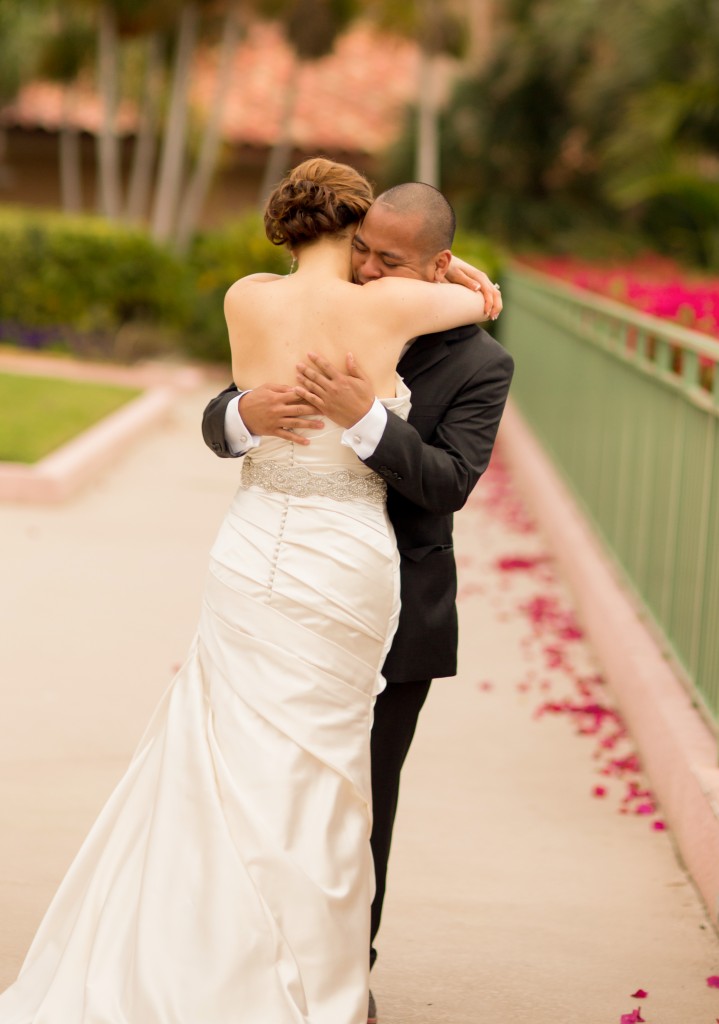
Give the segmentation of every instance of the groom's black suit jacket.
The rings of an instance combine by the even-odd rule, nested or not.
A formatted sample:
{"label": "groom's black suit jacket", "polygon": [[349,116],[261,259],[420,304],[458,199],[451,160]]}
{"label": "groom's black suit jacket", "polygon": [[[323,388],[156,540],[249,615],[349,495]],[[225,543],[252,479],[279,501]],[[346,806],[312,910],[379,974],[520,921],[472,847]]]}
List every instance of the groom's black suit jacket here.
{"label": "groom's black suit jacket", "polygon": [[[463,506],[489,461],[513,372],[513,359],[485,330],[471,325],[417,338],[400,361],[397,369],[411,390],[412,407],[407,423],[391,414],[377,450],[365,463],[388,482],[388,513],[394,528],[401,557],[401,610],[399,626],[382,672],[391,683],[455,675],[457,656],[456,567],[452,543],[453,513]],[[233,385],[210,402],[203,415],[203,437],[219,457],[231,457],[224,435],[225,408],[238,389]]]}

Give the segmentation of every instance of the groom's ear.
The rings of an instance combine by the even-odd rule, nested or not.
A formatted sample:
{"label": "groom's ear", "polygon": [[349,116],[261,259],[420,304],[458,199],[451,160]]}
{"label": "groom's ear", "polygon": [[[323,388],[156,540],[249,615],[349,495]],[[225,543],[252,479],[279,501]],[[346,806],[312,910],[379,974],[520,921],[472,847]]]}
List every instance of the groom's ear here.
{"label": "groom's ear", "polygon": [[444,281],[449,268],[452,256],[451,252],[449,249],[438,252],[434,258],[434,270],[433,281],[438,282]]}

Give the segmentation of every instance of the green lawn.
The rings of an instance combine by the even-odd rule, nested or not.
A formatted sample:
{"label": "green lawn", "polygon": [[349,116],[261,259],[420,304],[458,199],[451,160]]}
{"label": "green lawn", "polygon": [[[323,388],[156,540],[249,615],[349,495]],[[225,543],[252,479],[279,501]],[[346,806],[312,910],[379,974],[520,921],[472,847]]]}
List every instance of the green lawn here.
{"label": "green lawn", "polygon": [[0,461],[34,463],[141,393],[138,389],[88,382],[0,373]]}

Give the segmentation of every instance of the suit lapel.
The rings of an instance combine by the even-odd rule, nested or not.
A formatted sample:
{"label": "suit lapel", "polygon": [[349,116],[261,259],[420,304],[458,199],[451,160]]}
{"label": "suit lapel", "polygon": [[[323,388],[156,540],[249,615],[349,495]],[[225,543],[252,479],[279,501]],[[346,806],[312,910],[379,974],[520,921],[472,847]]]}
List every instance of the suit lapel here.
{"label": "suit lapel", "polygon": [[420,336],[413,343],[399,362],[397,369],[399,373],[408,385],[419,375],[427,371],[450,354],[452,342],[468,337],[475,333],[477,329],[475,324],[447,331]]}

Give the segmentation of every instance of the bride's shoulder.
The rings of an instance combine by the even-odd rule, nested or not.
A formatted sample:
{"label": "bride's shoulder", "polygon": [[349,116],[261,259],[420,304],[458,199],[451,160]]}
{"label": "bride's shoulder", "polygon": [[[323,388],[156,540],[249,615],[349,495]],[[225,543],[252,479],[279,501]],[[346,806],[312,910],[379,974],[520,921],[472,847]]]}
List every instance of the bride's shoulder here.
{"label": "bride's shoulder", "polygon": [[234,308],[242,304],[248,294],[252,292],[255,286],[274,282],[282,280],[284,276],[275,274],[258,272],[258,273],[248,275],[237,280],[230,286],[225,295],[225,308]]}

